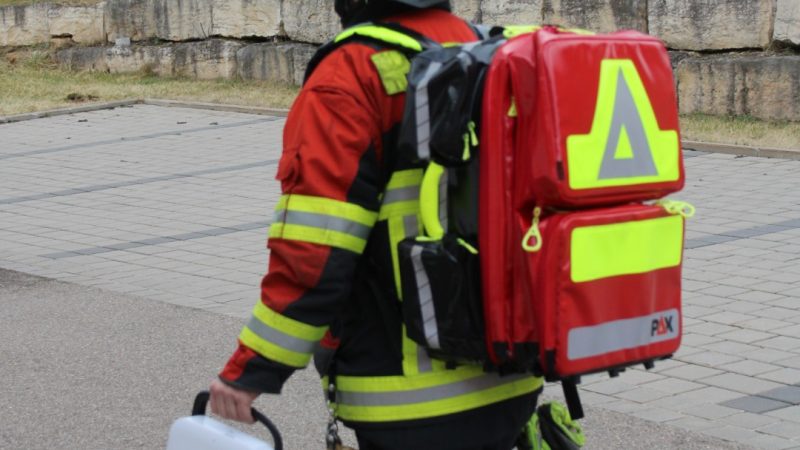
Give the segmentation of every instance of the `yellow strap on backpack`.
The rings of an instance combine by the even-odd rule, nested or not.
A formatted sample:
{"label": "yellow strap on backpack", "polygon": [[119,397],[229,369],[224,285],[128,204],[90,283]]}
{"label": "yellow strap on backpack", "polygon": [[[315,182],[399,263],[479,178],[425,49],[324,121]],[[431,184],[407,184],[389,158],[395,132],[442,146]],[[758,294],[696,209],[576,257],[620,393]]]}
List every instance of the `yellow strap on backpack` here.
{"label": "yellow strap on backpack", "polygon": [[431,161],[423,176],[420,192],[420,211],[421,219],[426,235],[431,238],[436,239],[441,239],[444,235],[444,230],[439,218],[439,191],[440,181],[444,173],[444,167],[436,163]]}

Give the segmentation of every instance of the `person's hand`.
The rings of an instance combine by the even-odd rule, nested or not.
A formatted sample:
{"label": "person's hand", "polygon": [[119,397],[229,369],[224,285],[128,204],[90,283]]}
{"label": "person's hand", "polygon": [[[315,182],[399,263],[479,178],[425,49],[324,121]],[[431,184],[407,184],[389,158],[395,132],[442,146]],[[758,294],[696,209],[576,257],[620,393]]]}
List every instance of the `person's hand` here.
{"label": "person's hand", "polygon": [[238,389],[228,385],[219,380],[214,380],[211,384],[209,389],[210,395],[210,408],[213,413],[223,418],[250,424],[254,423],[255,421],[251,413],[252,403],[260,394],[256,392]]}

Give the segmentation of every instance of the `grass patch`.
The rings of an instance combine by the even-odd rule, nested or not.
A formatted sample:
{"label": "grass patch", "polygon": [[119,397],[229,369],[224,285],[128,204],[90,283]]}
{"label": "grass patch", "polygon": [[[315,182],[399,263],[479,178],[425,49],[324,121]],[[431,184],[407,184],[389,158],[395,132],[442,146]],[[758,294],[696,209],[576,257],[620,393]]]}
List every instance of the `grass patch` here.
{"label": "grass patch", "polygon": [[749,117],[725,117],[694,114],[681,117],[681,126],[682,138],[686,140],[752,146],[791,149],[800,149],[800,122],[780,121],[765,121]]}
{"label": "grass patch", "polygon": [[111,74],[99,72],[73,72],[62,69],[52,62],[47,50],[25,50],[0,55],[0,115],[8,115],[59,108],[82,103],[103,102],[135,98],[154,98],[278,108],[289,108],[297,93],[297,87],[285,83],[231,80],[214,80],[206,81],[180,77],[159,77],[145,72],[130,74]]}

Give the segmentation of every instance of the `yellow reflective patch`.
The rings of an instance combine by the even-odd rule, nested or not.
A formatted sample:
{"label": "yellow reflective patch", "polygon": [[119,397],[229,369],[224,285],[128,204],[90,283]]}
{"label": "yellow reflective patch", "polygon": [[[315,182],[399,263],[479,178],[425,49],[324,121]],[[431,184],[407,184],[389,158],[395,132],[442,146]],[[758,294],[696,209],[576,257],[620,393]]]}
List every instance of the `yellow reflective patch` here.
{"label": "yellow reflective patch", "polygon": [[580,227],[573,230],[571,238],[571,280],[577,283],[623,275],[644,273],[660,269],[678,266],[681,262],[682,256],[684,221],[681,215],[660,218],[605,225]]}
{"label": "yellow reflective patch", "polygon": [[393,95],[405,92],[408,85],[406,77],[410,69],[410,62],[406,56],[400,52],[395,50],[377,52],[370,57],[377,70],[385,90],[388,95]]}
{"label": "yellow reflective patch", "polygon": [[570,188],[576,190],[674,181],[680,178],[680,150],[677,130],[660,130],[650,100],[635,65],[632,60],[608,59],[602,61],[597,100],[591,132],[585,135],[567,136],[567,160]]}

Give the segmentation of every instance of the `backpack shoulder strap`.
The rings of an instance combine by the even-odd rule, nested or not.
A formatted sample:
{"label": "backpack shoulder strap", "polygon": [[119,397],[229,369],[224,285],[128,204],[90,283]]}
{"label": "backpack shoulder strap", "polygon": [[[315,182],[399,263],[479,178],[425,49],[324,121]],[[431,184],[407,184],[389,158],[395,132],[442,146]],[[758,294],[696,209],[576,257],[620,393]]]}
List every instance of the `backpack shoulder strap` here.
{"label": "backpack shoulder strap", "polygon": [[374,23],[368,22],[345,29],[330,41],[318,49],[308,65],[304,77],[304,84],[316,68],[326,57],[340,47],[352,42],[357,42],[373,46],[379,49],[391,49],[396,50],[408,56],[414,55],[425,50],[440,46],[435,41],[415,31],[395,23]]}

